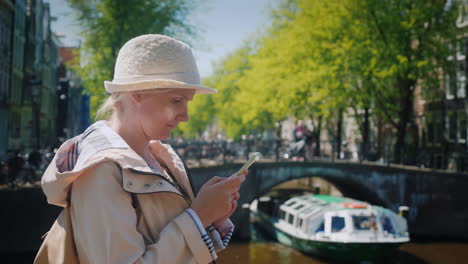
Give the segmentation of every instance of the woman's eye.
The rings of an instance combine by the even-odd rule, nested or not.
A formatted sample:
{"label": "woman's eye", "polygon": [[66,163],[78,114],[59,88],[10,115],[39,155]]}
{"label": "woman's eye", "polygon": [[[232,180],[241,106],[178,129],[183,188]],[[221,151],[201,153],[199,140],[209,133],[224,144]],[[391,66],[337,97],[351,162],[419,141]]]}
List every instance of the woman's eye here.
{"label": "woman's eye", "polygon": [[172,99],[173,103],[178,104],[182,102],[182,99],[173,99],[173,101]]}

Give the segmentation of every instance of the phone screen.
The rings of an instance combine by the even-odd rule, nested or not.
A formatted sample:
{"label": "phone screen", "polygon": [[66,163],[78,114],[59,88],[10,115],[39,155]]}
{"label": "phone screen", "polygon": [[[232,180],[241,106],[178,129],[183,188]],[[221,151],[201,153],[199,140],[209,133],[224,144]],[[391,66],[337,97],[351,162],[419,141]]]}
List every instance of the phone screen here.
{"label": "phone screen", "polygon": [[259,152],[254,152],[256,153],[253,153],[250,159],[241,167],[236,174],[236,175],[241,174],[249,168],[261,155]]}

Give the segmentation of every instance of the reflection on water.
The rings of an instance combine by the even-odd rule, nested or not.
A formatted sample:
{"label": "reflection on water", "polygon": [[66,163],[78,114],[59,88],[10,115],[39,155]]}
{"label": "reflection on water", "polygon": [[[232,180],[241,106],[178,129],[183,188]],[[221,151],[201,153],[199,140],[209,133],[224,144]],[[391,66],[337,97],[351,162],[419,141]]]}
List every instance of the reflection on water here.
{"label": "reflection on water", "polygon": [[[219,258],[216,263],[223,264],[286,264],[297,264],[301,263],[308,264],[337,264],[334,261],[322,259],[312,256],[303,253],[284,245],[274,242],[263,234],[252,228],[253,242],[247,243],[233,243],[225,250],[219,253]],[[432,242],[426,242],[424,243],[408,243],[401,246],[399,250],[390,258],[375,263],[402,264],[461,264],[468,263],[468,243],[448,242],[444,243]],[[362,262],[367,264],[371,262]]]}
{"label": "reflection on water", "polygon": [[225,264],[235,264],[264,263],[273,264],[277,263],[286,264],[292,264],[303,263],[312,264],[323,263],[306,256],[296,250],[280,244],[271,242],[251,242],[253,243],[241,244],[232,244],[224,251],[219,253],[219,259],[216,263]]}
{"label": "reflection on water", "polygon": [[435,243],[409,243],[400,247],[400,252],[404,252],[410,255],[417,256],[427,263],[442,264],[459,264],[468,263],[468,243]]}
{"label": "reflection on water", "polygon": [[275,263],[289,264],[302,263],[321,263],[313,259],[306,257],[302,253],[283,245],[271,242],[252,242],[254,243],[242,244],[235,244],[231,245],[224,251],[219,253],[219,259],[216,263],[235,264],[262,263],[274,264]]}
{"label": "reflection on water", "polygon": [[[256,264],[260,263],[271,264],[296,264],[300,263],[309,264],[333,264],[338,263],[333,261],[321,259],[304,254],[291,248],[275,242],[252,242],[250,243],[236,243],[232,244],[224,251],[219,253],[219,258],[216,263],[223,264]],[[377,263],[402,264],[461,264],[468,263],[468,243],[408,243],[400,248],[392,258]]]}

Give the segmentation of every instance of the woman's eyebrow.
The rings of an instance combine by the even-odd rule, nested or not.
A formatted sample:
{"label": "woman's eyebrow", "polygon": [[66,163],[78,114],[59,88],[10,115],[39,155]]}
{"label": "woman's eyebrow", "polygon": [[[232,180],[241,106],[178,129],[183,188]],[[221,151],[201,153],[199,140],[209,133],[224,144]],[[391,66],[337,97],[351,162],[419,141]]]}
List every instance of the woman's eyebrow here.
{"label": "woman's eyebrow", "polygon": [[178,95],[184,98],[185,100],[190,101],[191,99],[184,95]]}
{"label": "woman's eyebrow", "polygon": [[191,99],[187,96],[183,94],[174,93],[173,96],[179,96],[184,98],[185,100],[190,101],[194,98]]}

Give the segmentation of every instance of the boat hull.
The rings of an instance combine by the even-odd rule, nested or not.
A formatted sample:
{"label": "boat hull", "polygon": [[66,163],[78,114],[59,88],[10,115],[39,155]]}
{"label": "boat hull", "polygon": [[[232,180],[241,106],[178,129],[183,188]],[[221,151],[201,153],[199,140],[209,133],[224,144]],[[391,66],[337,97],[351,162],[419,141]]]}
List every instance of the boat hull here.
{"label": "boat hull", "polygon": [[253,213],[258,222],[256,226],[265,231],[279,242],[308,254],[321,257],[329,258],[342,261],[361,261],[366,260],[375,261],[389,256],[399,248],[402,243],[354,243],[332,242],[313,240],[308,240],[299,238],[280,230],[274,226],[274,221],[266,215],[260,212]]}
{"label": "boat hull", "polygon": [[358,261],[365,260],[378,260],[390,256],[402,243],[349,243],[331,242],[311,240],[306,240],[295,237],[279,230],[275,228],[275,237],[279,242],[297,249],[308,254],[340,260],[354,260]]}

